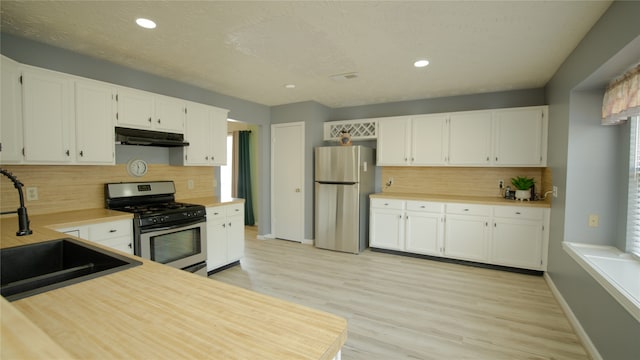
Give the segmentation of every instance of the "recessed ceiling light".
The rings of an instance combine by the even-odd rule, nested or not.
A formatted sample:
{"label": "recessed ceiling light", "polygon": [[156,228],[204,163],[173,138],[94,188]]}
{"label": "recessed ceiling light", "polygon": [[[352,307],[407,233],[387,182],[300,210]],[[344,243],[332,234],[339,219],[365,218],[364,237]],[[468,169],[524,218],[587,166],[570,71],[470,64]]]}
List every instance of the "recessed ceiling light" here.
{"label": "recessed ceiling light", "polygon": [[137,20],[136,18],[136,23],[140,26],[147,29],[152,29],[156,28],[156,24],[154,21],[144,18],[138,18]]}
{"label": "recessed ceiling light", "polygon": [[283,86],[288,89],[292,89],[296,88],[296,85],[294,84],[287,84]]}
{"label": "recessed ceiling light", "polygon": [[421,59],[423,60],[419,60],[415,62],[414,61],[414,66],[419,68],[422,67],[427,67],[425,66],[429,65],[429,61],[425,59]]}

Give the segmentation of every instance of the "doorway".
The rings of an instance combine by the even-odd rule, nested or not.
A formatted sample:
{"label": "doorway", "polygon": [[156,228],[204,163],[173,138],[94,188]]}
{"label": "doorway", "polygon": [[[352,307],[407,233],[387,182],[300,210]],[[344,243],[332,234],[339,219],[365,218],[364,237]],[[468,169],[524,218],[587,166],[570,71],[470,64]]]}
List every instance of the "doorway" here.
{"label": "doorway", "polygon": [[[259,126],[230,119],[227,123],[226,152],[226,165],[220,166],[220,178],[219,182],[220,190],[220,198],[223,200],[228,200],[235,197],[240,197],[245,198],[245,224],[258,226],[258,204],[257,199],[259,198],[258,187],[258,163],[259,159],[258,152]],[[242,133],[247,133],[243,138]]]}

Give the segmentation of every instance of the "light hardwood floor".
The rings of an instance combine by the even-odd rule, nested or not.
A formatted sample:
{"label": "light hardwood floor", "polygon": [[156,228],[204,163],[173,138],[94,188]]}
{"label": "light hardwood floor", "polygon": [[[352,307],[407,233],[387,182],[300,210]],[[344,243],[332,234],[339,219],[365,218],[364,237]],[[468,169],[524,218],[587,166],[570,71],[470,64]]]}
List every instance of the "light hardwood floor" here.
{"label": "light hardwood floor", "polygon": [[318,249],[312,246],[280,240],[256,240],[255,229],[246,228],[246,253],[241,265],[213,274],[211,278],[269,295],[336,314],[348,319],[348,339],[342,353],[343,360],[366,359],[584,359],[589,358],[565,316],[542,277],[526,275],[374,252],[367,250],[359,255],[348,254]]}

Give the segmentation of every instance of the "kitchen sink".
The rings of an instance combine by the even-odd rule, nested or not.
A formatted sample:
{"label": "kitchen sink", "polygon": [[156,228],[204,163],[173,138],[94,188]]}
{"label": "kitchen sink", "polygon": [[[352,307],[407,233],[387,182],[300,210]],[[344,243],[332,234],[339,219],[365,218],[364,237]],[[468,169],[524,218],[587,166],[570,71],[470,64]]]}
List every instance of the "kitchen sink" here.
{"label": "kitchen sink", "polygon": [[0,268],[1,295],[8,300],[12,301],[102,276],[140,265],[139,261],[69,238],[63,238],[39,243],[0,249]]}

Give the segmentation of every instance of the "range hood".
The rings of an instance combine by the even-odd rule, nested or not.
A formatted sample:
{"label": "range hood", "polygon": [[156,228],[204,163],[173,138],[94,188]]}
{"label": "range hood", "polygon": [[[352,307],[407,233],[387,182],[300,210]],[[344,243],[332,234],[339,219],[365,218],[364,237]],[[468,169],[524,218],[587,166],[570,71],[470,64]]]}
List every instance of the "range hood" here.
{"label": "range hood", "polygon": [[184,141],[184,135],[182,134],[164,132],[116,127],[115,130],[115,138],[116,144],[129,145],[149,146],[168,147],[182,147],[187,146],[190,144]]}

